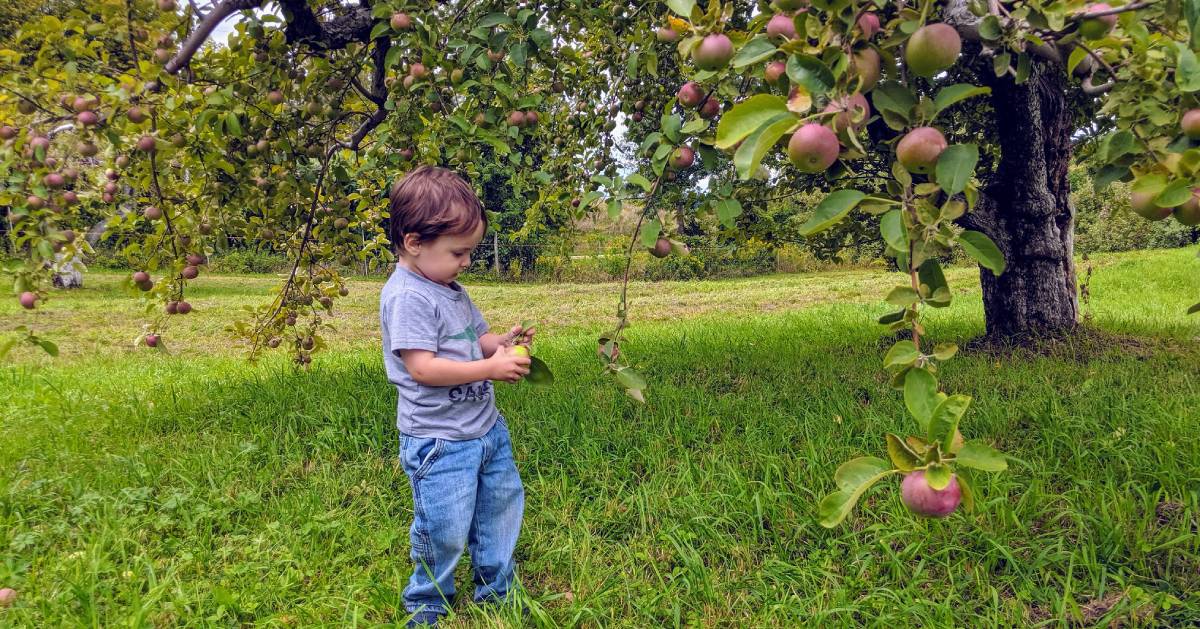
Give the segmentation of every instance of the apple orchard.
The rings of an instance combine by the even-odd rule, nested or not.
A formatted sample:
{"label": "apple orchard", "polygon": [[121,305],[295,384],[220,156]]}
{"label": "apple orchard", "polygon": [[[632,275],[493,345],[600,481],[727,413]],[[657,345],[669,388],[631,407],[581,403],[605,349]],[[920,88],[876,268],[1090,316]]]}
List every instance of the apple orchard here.
{"label": "apple orchard", "polygon": [[[868,456],[845,463],[835,474],[837,490],[821,502],[822,525],[839,524],[871,483],[903,473],[902,498],[916,513],[938,517],[973,504],[972,473],[1004,471],[1005,455],[959,431],[971,398],[940,391],[936,374],[957,347],[927,342],[922,309],[947,307],[952,297],[939,260],[958,246],[979,263],[988,335],[1008,339],[1069,332],[1078,319],[1067,167],[1079,133],[1095,146],[1097,186],[1129,180],[1134,211],[1147,219],[1200,224],[1200,130],[1199,0],[1105,3],[980,0],[901,2],[830,0],[611,2],[462,2],[234,0],[179,4],[174,0],[98,0],[24,23],[0,50],[0,199],[19,258],[4,268],[24,309],[54,308],[51,277],[90,252],[83,234],[99,216],[123,243],[130,295],[146,303],[144,346],[164,347],[174,318],[189,315],[189,288],[228,239],[258,239],[288,253],[292,267],[274,294],[229,326],[253,355],[286,350],[303,366],[322,348],[327,316],[347,293],[343,275],[362,259],[391,260],[384,228],[388,184],[416,163],[441,164],[477,179],[483,167],[500,168],[526,209],[524,231],[554,219],[632,204],[644,209],[628,244],[662,256],[688,254],[672,230],[690,213],[713,213],[729,229],[764,190],[818,190],[823,197],[803,231],[806,236],[871,220],[906,280],[881,297],[895,308],[878,323],[906,335],[888,350],[883,363],[917,426],[915,436],[885,435],[888,460]],[[616,351],[629,320],[623,286],[614,327],[599,338],[600,359],[630,396],[642,401],[647,383]],[[619,172],[612,158],[619,117],[636,146],[636,170]],[[680,204],[680,192],[710,178],[702,204]],[[53,342],[20,325],[16,337],[54,351]],[[211,41],[221,24],[232,31],[225,44]]]}

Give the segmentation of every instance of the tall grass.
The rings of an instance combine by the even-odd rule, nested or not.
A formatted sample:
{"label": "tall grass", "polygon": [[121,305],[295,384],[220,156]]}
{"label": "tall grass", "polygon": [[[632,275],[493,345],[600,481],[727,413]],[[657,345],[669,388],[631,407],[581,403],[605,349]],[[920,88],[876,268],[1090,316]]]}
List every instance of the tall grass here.
{"label": "tall grass", "polygon": [[[979,513],[934,521],[916,519],[901,507],[895,482],[872,489],[845,526],[829,531],[816,524],[815,507],[839,463],[854,456],[883,454],[883,433],[912,431],[901,400],[886,384],[879,362],[887,343],[869,321],[887,308],[874,302],[840,303],[839,291],[805,287],[806,309],[713,308],[694,317],[683,311],[635,327],[625,352],[652,380],[649,405],[635,406],[598,372],[591,332],[609,322],[581,303],[572,321],[549,320],[536,348],[559,377],[553,388],[498,385],[499,404],[509,421],[527,491],[527,514],[517,556],[530,614],[458,603],[450,626],[535,624],[541,626],[993,626],[1135,624],[1179,627],[1200,623],[1200,441],[1194,437],[1200,406],[1198,324],[1181,310],[1200,297],[1194,262],[1180,251],[1109,258],[1093,279],[1091,308],[1101,329],[1042,353],[964,352],[940,374],[946,390],[975,396],[963,429],[967,437],[987,440],[1019,459],[1006,474],[984,476]],[[370,625],[404,621],[400,593],[409,571],[407,534],[411,505],[407,481],[396,461],[395,394],[385,380],[377,348],[344,347],[320,358],[306,374],[274,359],[252,368],[230,350],[164,355],[115,351],[45,369],[28,360],[0,371],[0,549],[0,584],[20,592],[16,605],[0,611],[0,624],[13,626]],[[933,339],[964,344],[983,330],[978,293],[966,284],[952,307],[929,318]],[[475,292],[485,312],[510,313],[507,300],[536,293]],[[709,287],[662,284],[659,301]],[[731,281],[710,289],[718,293],[758,295]],[[515,312],[552,306],[535,299],[511,306]],[[458,583],[469,584],[465,559]],[[837,286],[860,285],[838,275]]]}

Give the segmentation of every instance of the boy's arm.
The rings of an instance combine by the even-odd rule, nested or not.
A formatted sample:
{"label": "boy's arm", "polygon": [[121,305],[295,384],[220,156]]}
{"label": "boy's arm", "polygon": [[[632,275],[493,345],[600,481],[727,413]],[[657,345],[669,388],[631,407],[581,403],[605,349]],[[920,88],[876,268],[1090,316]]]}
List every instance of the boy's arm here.
{"label": "boy's arm", "polygon": [[399,352],[409,374],[419,383],[428,386],[451,386],[484,380],[499,380],[515,382],[528,373],[530,361],[528,357],[501,352],[486,359],[473,361],[458,361],[436,357],[433,351],[406,349]]}

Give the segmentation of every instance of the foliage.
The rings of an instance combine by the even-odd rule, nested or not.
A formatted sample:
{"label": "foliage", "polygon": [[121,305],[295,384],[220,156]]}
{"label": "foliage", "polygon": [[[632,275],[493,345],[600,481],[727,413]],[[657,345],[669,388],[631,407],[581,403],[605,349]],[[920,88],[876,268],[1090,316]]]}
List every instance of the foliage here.
{"label": "foliage", "polygon": [[[981,198],[975,171],[992,156],[979,137],[988,121],[955,116],[955,111],[989,93],[983,78],[1023,82],[1046,71],[1079,77],[1078,90],[1106,122],[1096,148],[1097,185],[1130,180],[1141,212],[1162,217],[1199,201],[1191,187],[1200,167],[1200,130],[1177,126],[1200,89],[1200,0],[1083,7],[1077,2],[951,0],[863,5],[849,0],[815,3],[799,13],[791,0],[763,9],[733,2],[499,4],[465,2],[355,5],[276,0],[284,19],[251,12],[262,0],[220,0],[203,16],[173,0],[98,0],[87,8],[31,21],[0,55],[0,114],[12,119],[0,157],[15,244],[27,263],[10,271],[25,303],[44,300],[57,249],[69,260],[80,249],[69,226],[79,203],[129,209],[112,217],[114,229],[133,235],[123,250],[155,277],[136,281],[149,312],[187,313],[186,287],[220,235],[267,241],[294,262],[275,298],[229,328],[258,354],[263,345],[288,347],[299,365],[308,365],[346,283],[334,264],[392,257],[382,228],[391,174],[416,161],[446,164],[505,187],[525,204],[518,240],[601,203],[614,215],[634,200],[644,208],[629,240],[615,326],[597,339],[606,370],[634,400],[644,401],[648,380],[616,350],[629,326],[627,282],[635,248],[682,257],[697,217],[713,217],[728,230],[793,169],[826,192],[797,232],[807,238],[867,215],[905,279],[884,297],[895,310],[879,320],[890,330],[909,332],[889,349],[883,363],[919,429],[917,436],[888,436],[890,460],[854,460],[834,474],[839,490],[823,500],[823,525],[840,523],[869,484],[891,473],[921,470],[937,491],[965,467],[998,472],[1006,460],[983,442],[962,440],[958,428],[972,399],[941,392],[936,373],[957,348],[928,342],[920,313],[953,301],[940,261],[957,249],[997,276],[1007,264],[989,236],[960,224]],[[639,117],[628,171],[619,172],[609,156],[626,86],[657,83],[630,115]],[[217,24],[238,11],[244,14],[228,47],[201,48]],[[69,169],[78,156],[113,165],[104,184]],[[710,175],[707,196],[693,200],[675,182],[695,180]],[[958,474],[969,509],[975,492],[967,474]],[[52,130],[72,120],[74,133],[51,139]],[[479,164],[505,164],[509,169],[480,173]],[[667,86],[690,81],[673,99]],[[789,135],[786,157],[775,147]],[[971,50],[960,62],[963,37]]]}

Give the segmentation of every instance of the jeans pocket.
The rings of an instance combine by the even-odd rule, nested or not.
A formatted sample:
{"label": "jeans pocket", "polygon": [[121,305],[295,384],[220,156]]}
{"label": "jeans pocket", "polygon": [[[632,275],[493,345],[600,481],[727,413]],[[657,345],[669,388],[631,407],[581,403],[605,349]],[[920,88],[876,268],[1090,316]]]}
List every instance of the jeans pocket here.
{"label": "jeans pocket", "polygon": [[429,438],[409,437],[406,445],[405,462],[406,467],[411,470],[411,475],[417,479],[424,477],[432,466],[437,460],[444,448],[445,440],[436,438]]}

